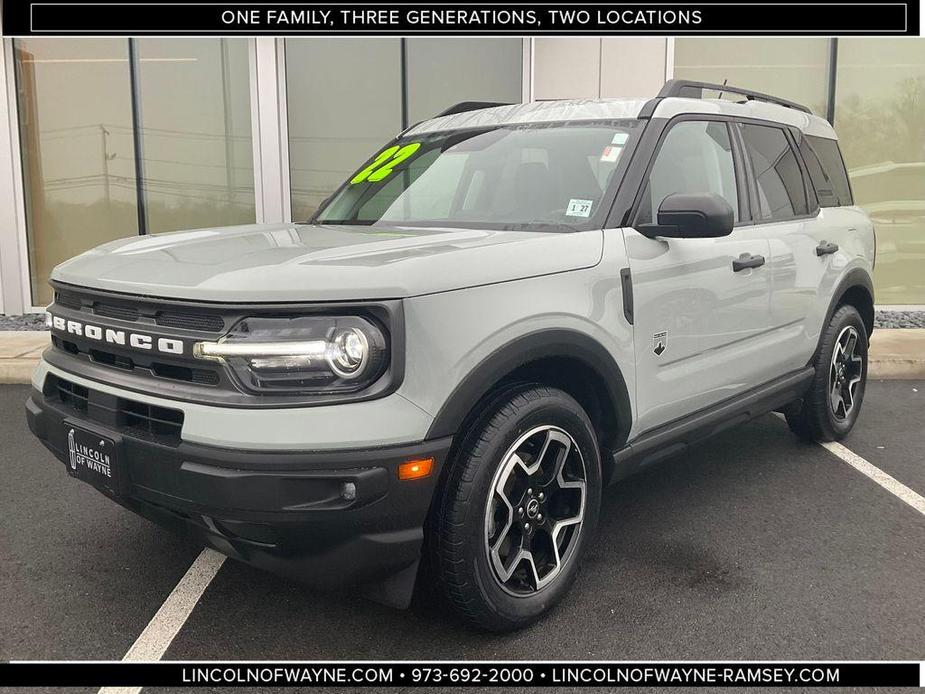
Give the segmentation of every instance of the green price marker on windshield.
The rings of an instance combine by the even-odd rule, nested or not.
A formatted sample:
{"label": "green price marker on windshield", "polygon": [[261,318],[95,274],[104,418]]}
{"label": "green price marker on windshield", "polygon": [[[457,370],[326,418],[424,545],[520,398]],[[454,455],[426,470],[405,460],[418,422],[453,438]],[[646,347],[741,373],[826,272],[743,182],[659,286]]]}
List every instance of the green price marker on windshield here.
{"label": "green price marker on windshield", "polygon": [[372,163],[353,177],[349,183],[356,184],[366,181],[371,182],[382,181],[392,174],[393,170],[417,151],[420,147],[421,143],[411,143],[400,147],[396,145],[385,149],[374,159]]}

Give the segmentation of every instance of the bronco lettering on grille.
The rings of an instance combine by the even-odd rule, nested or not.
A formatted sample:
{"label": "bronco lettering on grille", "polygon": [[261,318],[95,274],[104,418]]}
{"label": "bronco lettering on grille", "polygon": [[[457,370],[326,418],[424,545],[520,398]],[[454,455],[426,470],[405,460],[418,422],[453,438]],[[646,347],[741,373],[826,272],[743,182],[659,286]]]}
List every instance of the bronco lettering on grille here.
{"label": "bronco lettering on grille", "polygon": [[88,339],[123,346],[127,345],[138,350],[155,351],[167,354],[180,355],[184,354],[184,344],[182,340],[154,336],[147,334],[108,328],[89,324],[48,314],[47,324],[50,328],[80,337],[84,337]]}

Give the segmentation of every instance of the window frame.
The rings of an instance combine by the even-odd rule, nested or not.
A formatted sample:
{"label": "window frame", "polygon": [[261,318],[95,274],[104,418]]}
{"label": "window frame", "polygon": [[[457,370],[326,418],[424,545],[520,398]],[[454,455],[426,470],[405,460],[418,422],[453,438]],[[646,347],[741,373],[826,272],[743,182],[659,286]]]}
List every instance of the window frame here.
{"label": "window frame", "polygon": [[[743,157],[746,162],[747,175],[749,180],[749,196],[751,200],[752,217],[750,223],[755,226],[760,226],[812,219],[816,218],[820,214],[821,208],[810,179],[807,168],[797,145],[793,127],[785,124],[760,119],[742,118],[737,117],[733,119]],[[773,219],[764,219],[759,217],[760,206],[758,194],[757,179],[752,161],[748,156],[742,125],[750,125],[775,128],[782,131],[794,157],[801,176],[808,209],[808,213]]]}
{"label": "window frame", "polygon": [[[679,123],[691,121],[698,122],[725,122],[730,142],[733,161],[739,219],[734,223],[734,228],[751,225],[751,201],[748,189],[748,180],[744,156],[736,137],[733,117],[726,115],[716,114],[686,113],[675,116],[664,122],[657,134],[657,139],[653,146],[641,175],[635,183],[635,190],[626,217],[626,223],[621,225],[635,228],[642,199],[655,163],[669,132]],[[651,120],[646,129],[654,124]],[[634,167],[635,163],[631,161],[629,166]],[[657,209],[652,211],[657,217]],[[637,150],[641,148],[637,144]]]}

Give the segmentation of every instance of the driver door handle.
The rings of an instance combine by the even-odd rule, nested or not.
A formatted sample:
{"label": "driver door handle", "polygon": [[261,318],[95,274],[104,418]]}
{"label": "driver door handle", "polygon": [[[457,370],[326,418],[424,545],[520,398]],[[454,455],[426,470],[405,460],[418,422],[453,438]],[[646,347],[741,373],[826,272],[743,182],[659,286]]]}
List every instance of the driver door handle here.
{"label": "driver door handle", "polygon": [[734,273],[746,269],[759,267],[765,264],[765,257],[761,255],[755,255],[747,253],[743,253],[736,259],[734,259],[732,264]]}

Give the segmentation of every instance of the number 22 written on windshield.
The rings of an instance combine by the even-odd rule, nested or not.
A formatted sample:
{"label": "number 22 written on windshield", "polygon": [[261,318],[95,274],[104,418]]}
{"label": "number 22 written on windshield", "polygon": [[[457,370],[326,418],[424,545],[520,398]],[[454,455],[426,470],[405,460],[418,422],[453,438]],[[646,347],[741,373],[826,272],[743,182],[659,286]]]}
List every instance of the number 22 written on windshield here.
{"label": "number 22 written on windshield", "polygon": [[420,143],[411,143],[400,147],[396,145],[385,149],[365,168],[351,179],[350,184],[357,184],[365,181],[376,182],[383,180],[389,176],[397,166],[414,154],[421,147]]}

